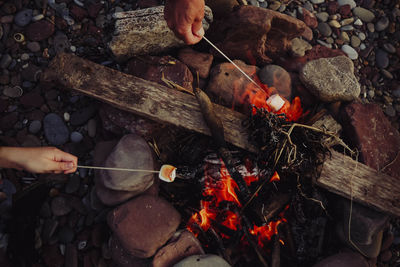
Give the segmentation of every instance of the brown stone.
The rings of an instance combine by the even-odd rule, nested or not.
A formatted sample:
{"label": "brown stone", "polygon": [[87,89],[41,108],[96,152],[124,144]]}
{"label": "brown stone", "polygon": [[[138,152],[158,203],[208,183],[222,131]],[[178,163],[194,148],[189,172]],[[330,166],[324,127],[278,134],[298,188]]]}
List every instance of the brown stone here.
{"label": "brown stone", "polygon": [[327,12],[331,15],[332,15],[336,14],[339,7],[339,5],[337,1],[330,1],[329,3],[328,1]]}
{"label": "brown stone", "polygon": [[202,78],[206,79],[208,77],[213,60],[213,55],[206,53],[201,53],[194,50],[188,47],[180,50],[178,54],[178,58],[185,64],[190,68],[195,76],[196,76],[197,71],[199,73],[199,77]]}
{"label": "brown stone", "polygon": [[228,18],[221,21],[215,26],[214,35],[212,38],[218,47],[231,58],[235,59],[239,59],[251,64],[263,65],[285,54],[290,48],[292,39],[300,36],[304,32],[306,25],[302,21],[281,13],[267,9],[260,8],[247,5],[249,6],[240,6],[233,11]]}
{"label": "brown stone", "polygon": [[[215,102],[231,108],[234,108],[239,111],[248,112],[251,97],[257,93],[262,94],[265,101],[266,97],[266,93],[264,92],[251,82],[230,63],[222,63],[212,68],[210,74],[210,80],[206,91]],[[254,80],[258,80],[256,73],[258,72],[258,68],[256,66],[248,65],[239,60],[233,61],[248,75]]]}
{"label": "brown stone", "polygon": [[89,3],[87,7],[88,15],[92,18],[96,18],[102,8],[102,4],[99,2],[95,3],[91,2],[93,3]]}
{"label": "brown stone", "polygon": [[189,256],[193,255],[197,255],[204,254],[204,251],[200,243],[194,235],[190,232],[186,230],[182,230],[184,231],[177,232],[167,245],[166,245],[158,251],[154,257],[153,262],[153,267],[167,267],[172,266],[176,263]]}
{"label": "brown stone", "polygon": [[306,27],[304,31],[301,36],[305,39],[309,41],[311,41],[313,38],[313,32],[311,28],[310,27]]}
{"label": "brown stone", "polygon": [[347,5],[340,6],[339,11],[339,12],[342,17],[343,18],[347,18],[351,16],[351,6],[347,4]]}
{"label": "brown stone", "polygon": [[80,7],[76,5],[72,5],[69,10],[69,11],[71,15],[75,20],[80,21],[84,19],[84,18],[88,16],[88,14],[86,10],[81,7]]}
{"label": "brown stone", "polygon": [[167,86],[161,79],[163,74],[166,79],[175,83],[189,90],[193,90],[192,89],[193,76],[189,69],[186,65],[170,56],[159,57],[153,56],[146,56],[139,58],[134,58],[128,62],[128,73],[146,80],[156,82],[162,85]]}
{"label": "brown stone", "polygon": [[55,29],[54,24],[46,20],[42,20],[35,22],[27,26],[26,31],[26,35],[29,40],[34,41],[41,41],[46,39],[51,36],[54,32]]}
{"label": "brown stone", "polygon": [[145,258],[153,256],[158,249],[174,234],[180,222],[180,215],[170,203],[161,198],[149,195],[142,195],[118,207],[109,213],[108,218],[108,223],[114,234],[124,248],[132,255],[136,257]]}
{"label": "brown stone", "polygon": [[18,120],[18,113],[14,112],[8,114],[7,115],[1,116],[0,121],[0,129],[4,131],[7,130],[12,129],[15,124]]}
{"label": "brown stone", "polygon": [[302,13],[300,13],[300,19],[309,27],[313,29],[317,28],[318,24],[318,22],[316,16],[312,13],[306,9],[304,8],[302,8]]}
{"label": "brown stone", "polygon": [[383,172],[391,176],[400,178],[400,158],[399,154],[400,148],[400,135],[398,131],[392,127],[391,123],[386,117],[379,106],[374,104],[368,104],[364,105],[360,103],[352,103],[343,108],[343,117],[345,125],[344,132],[348,139],[352,141],[355,146],[357,146],[360,152],[360,159],[364,164]]}
{"label": "brown stone", "polygon": [[121,245],[121,243],[115,235],[113,235],[110,239],[109,244],[111,255],[113,261],[118,264],[119,267],[129,267],[133,266],[138,267],[146,267],[150,266],[151,261],[148,259],[139,258],[132,255]]}
{"label": "brown stone", "polygon": [[277,65],[267,65],[261,69],[258,73],[258,75],[262,83],[266,84],[269,87],[273,87],[278,91],[279,95],[284,97],[288,100],[291,101],[292,96],[291,79],[290,75],[286,70],[281,67]]}

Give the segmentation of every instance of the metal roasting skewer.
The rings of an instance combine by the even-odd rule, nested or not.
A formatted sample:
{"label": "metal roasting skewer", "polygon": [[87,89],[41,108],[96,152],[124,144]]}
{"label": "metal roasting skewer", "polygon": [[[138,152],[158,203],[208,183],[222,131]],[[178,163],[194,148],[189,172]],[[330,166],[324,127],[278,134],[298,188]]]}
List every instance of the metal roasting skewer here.
{"label": "metal roasting skewer", "polygon": [[217,47],[209,40],[204,36],[203,35],[203,39],[206,41],[215,49],[224,57],[232,64],[248,79],[259,88],[262,89],[260,85],[257,83],[249,76],[236,64],[227,56]]}
{"label": "metal roasting skewer", "polygon": [[152,170],[134,169],[121,168],[103,167],[91,166],[77,165],[77,168],[93,169],[108,170],[124,171],[137,172],[157,173],[161,172],[159,171]]}

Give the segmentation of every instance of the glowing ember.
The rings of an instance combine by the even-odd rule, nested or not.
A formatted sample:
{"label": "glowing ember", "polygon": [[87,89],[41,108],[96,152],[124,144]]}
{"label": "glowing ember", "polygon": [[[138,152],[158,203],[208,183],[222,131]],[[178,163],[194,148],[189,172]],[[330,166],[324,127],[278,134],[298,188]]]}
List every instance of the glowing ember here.
{"label": "glowing ember", "polygon": [[270,179],[269,181],[272,182],[276,181],[280,181],[280,178],[279,174],[275,171],[273,175]]}
{"label": "glowing ember", "polygon": [[[242,205],[239,201],[235,191],[238,187],[235,181],[230,176],[224,164],[222,164],[220,171],[220,175],[219,179],[213,178],[208,172],[206,167],[205,174],[205,186],[202,193],[204,198],[201,202],[202,209],[197,213],[196,213],[189,219],[187,228],[197,235],[198,234],[195,225],[199,226],[203,231],[207,231],[213,223],[236,231],[242,228],[240,215],[231,210],[226,209],[223,203],[229,202],[233,204],[237,207],[241,207]],[[279,220],[270,222],[269,224],[259,227],[255,226],[250,231],[251,234],[257,237],[258,244],[262,247],[270,240],[273,235],[277,234],[278,230],[277,228],[279,224],[286,221],[283,216],[283,212],[281,212]],[[249,185],[254,181],[258,181],[258,177],[250,172],[250,167],[249,165],[245,168],[247,172],[242,176],[245,178],[247,184]],[[276,171],[269,181],[279,181],[279,176]],[[231,238],[223,233],[219,234],[224,238]]]}

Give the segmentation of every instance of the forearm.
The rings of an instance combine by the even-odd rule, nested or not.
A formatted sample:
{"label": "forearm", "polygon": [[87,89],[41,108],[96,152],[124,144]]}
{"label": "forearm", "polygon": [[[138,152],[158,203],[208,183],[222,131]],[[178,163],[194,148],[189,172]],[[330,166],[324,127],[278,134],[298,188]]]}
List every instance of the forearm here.
{"label": "forearm", "polygon": [[0,147],[0,168],[12,168],[20,170],[22,170],[21,159],[21,150],[24,148],[14,147]]}

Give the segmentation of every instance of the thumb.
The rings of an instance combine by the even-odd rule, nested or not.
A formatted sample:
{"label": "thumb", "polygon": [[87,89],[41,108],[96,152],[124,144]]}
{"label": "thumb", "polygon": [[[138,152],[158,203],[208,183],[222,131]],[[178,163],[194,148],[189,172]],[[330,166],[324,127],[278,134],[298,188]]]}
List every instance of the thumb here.
{"label": "thumb", "polygon": [[193,23],[192,28],[192,32],[194,36],[201,38],[204,36],[205,32],[201,21]]}
{"label": "thumb", "polygon": [[56,162],[55,171],[66,171],[71,169],[75,167],[74,166],[73,162]]}

